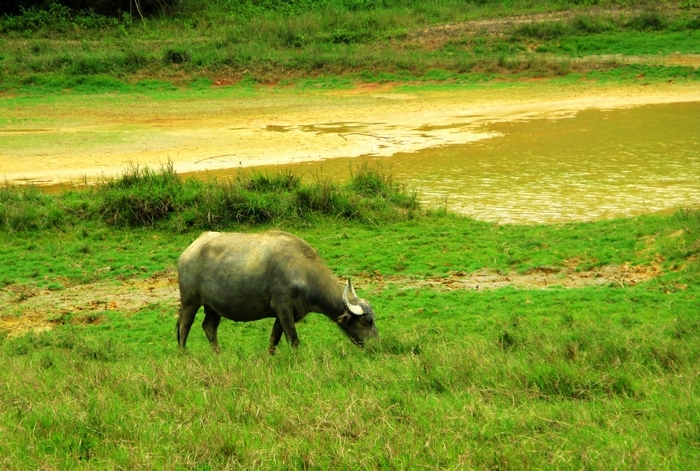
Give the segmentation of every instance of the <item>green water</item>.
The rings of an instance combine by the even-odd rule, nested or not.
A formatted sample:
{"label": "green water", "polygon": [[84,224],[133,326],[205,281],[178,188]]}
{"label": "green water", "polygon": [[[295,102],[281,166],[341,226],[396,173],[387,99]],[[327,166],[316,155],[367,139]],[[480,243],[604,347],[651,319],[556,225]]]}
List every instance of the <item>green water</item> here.
{"label": "green water", "polygon": [[[288,166],[310,178],[317,174],[342,180],[349,176],[349,168],[364,162],[378,162],[399,181],[420,192],[422,202],[435,206],[446,205],[449,210],[469,215],[482,220],[521,223],[581,221],[672,211],[681,207],[696,207],[700,205],[700,102],[690,103],[655,105],[613,110],[585,110],[564,118],[542,119],[484,125],[480,130],[499,133],[496,137],[462,145],[447,146],[380,158],[369,156],[351,159],[337,159]],[[261,170],[273,170],[277,167],[265,167]]]}

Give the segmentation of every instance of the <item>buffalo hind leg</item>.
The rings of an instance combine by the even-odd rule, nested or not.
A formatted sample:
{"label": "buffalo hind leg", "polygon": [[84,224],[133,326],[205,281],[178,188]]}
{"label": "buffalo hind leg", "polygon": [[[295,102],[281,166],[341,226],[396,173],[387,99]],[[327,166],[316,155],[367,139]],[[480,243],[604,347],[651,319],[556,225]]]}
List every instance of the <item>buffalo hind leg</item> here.
{"label": "buffalo hind leg", "polygon": [[219,315],[206,305],[204,309],[205,316],[202,325],[202,327],[206,335],[213,350],[218,353],[220,352],[217,336],[218,328],[221,320],[221,316]]}
{"label": "buffalo hind leg", "polygon": [[184,349],[190,329],[194,321],[197,312],[200,306],[193,304],[182,304],[180,308],[178,320],[176,326],[177,339],[179,347]]}
{"label": "buffalo hind leg", "polygon": [[276,348],[279,343],[284,332],[282,325],[279,319],[276,319],[272,329],[272,332],[270,338],[270,343],[268,351],[270,355],[274,355]]}

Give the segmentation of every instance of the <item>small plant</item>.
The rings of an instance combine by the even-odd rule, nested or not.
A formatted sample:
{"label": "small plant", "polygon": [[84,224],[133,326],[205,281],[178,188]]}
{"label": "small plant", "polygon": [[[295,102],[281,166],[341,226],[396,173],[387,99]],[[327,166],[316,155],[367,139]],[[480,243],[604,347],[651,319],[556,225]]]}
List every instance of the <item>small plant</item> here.
{"label": "small plant", "polygon": [[640,31],[646,32],[649,31],[659,31],[664,29],[666,25],[666,21],[657,11],[645,11],[634,17],[627,23],[627,27]]}
{"label": "small plant", "polygon": [[293,174],[287,167],[285,170],[279,171],[273,174],[254,172],[251,175],[241,171],[236,180],[236,183],[243,188],[250,191],[267,192],[289,191],[297,189],[301,184],[301,177]]}
{"label": "small plant", "polygon": [[0,288],[4,288],[15,283],[15,281],[14,279],[7,277],[5,277],[0,280]]}
{"label": "small plant", "polygon": [[518,345],[518,341],[509,331],[505,330],[499,334],[498,339],[498,344],[501,350],[505,351],[510,350],[514,348]]}
{"label": "small plant", "polygon": [[182,48],[169,48],[164,51],[163,55],[163,59],[165,63],[170,64],[182,64],[190,61],[192,57],[188,49]]}

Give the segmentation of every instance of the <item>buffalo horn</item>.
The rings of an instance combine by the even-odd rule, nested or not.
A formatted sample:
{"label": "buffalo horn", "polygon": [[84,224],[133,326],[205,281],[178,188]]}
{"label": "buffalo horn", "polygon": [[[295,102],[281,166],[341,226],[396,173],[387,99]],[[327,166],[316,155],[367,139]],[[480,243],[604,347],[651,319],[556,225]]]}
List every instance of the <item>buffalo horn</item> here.
{"label": "buffalo horn", "polygon": [[344,290],[343,297],[343,302],[347,310],[351,313],[358,316],[364,314],[363,308],[358,304],[352,304],[349,299],[348,294],[350,292],[355,300],[359,299],[358,298],[353,287],[351,283],[350,278],[348,278],[348,282]]}

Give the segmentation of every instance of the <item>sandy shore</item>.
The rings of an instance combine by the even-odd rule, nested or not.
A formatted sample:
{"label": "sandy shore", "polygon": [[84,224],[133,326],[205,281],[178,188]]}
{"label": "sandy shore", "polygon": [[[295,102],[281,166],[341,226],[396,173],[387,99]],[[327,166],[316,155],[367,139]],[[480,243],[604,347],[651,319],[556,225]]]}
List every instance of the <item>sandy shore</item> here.
{"label": "sandy shore", "polygon": [[429,147],[463,143],[490,137],[480,127],[486,123],[547,116],[556,117],[591,108],[606,109],[649,104],[700,101],[700,84],[654,84],[646,86],[617,86],[585,83],[558,85],[548,82],[533,81],[514,84],[494,84],[465,87],[401,88],[390,86],[371,86],[339,91],[302,91],[280,88],[260,89],[249,92],[224,87],[199,94],[187,93],[163,96],[139,95],[76,95],[68,93],[57,97],[0,97],[0,177],[11,183],[31,183],[43,185],[72,182],[81,183],[121,174],[130,165],[158,167],[170,160],[177,172],[184,173],[247,166],[278,164],[363,155],[388,156],[398,152],[410,152]]}

